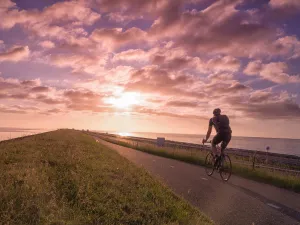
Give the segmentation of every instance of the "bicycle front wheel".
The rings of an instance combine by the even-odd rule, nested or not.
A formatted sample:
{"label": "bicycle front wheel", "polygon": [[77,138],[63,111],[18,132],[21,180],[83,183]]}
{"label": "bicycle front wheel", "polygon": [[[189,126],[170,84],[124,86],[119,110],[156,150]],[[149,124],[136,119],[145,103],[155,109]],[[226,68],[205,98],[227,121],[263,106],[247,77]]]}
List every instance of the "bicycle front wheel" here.
{"label": "bicycle front wheel", "polygon": [[232,166],[230,158],[228,155],[224,155],[223,159],[221,163],[220,170],[220,175],[222,179],[222,180],[227,181],[228,181],[231,175],[232,171]]}
{"label": "bicycle front wheel", "polygon": [[213,174],[214,170],[214,157],[212,153],[208,153],[207,157],[206,155],[205,164],[205,170],[208,176],[211,176]]}

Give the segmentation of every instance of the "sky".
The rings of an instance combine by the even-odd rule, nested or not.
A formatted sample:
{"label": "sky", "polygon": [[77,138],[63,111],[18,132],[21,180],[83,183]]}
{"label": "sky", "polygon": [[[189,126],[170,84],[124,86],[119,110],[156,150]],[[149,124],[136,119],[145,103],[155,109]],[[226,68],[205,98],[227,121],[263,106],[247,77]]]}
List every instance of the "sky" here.
{"label": "sky", "polygon": [[300,138],[300,25],[300,0],[294,0],[87,0],[69,1],[47,0],[0,0],[0,128],[37,128],[46,129],[69,128],[127,132],[157,132],[199,134],[205,134],[214,108],[221,108],[223,114],[229,116],[234,136],[276,137],[281,138]]}

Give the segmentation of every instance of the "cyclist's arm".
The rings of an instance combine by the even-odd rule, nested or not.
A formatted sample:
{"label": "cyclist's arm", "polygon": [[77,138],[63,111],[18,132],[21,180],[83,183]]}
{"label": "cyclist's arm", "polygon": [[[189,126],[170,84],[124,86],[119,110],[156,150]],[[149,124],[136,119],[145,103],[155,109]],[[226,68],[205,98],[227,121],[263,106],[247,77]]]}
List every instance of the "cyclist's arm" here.
{"label": "cyclist's arm", "polygon": [[205,141],[207,141],[209,138],[211,134],[212,130],[212,126],[210,125],[209,124],[208,131],[207,132]]}

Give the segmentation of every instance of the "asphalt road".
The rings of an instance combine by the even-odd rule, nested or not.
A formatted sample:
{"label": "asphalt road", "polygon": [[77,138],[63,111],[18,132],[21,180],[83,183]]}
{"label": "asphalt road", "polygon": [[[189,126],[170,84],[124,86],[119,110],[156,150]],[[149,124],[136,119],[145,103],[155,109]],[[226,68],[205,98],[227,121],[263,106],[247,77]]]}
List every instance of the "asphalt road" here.
{"label": "asphalt road", "polygon": [[194,165],[145,153],[132,149],[109,143],[98,139],[100,143],[114,150],[134,163],[144,168],[172,189],[176,194],[180,195],[207,215],[217,224],[236,225],[280,225],[285,224],[289,225],[300,224],[300,194],[278,188],[265,184],[245,179],[232,175],[229,182],[223,182],[218,173],[214,173],[212,177],[207,176],[203,167]]}

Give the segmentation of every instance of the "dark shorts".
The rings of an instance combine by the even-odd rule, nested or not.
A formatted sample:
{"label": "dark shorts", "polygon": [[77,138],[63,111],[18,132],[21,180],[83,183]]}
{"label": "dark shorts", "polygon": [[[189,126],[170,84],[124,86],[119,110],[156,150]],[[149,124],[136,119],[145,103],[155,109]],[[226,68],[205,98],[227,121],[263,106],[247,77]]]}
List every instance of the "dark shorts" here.
{"label": "dark shorts", "polygon": [[219,134],[218,132],[214,138],[213,137],[212,143],[215,145],[219,144],[220,142],[221,144],[221,149],[224,150],[227,146],[229,143],[231,139],[231,133],[229,132],[219,132]]}

